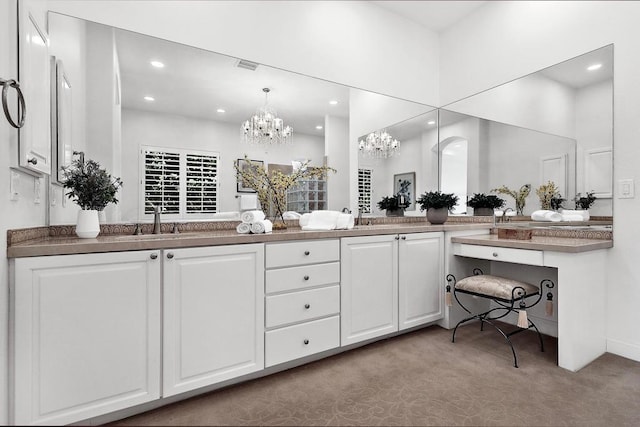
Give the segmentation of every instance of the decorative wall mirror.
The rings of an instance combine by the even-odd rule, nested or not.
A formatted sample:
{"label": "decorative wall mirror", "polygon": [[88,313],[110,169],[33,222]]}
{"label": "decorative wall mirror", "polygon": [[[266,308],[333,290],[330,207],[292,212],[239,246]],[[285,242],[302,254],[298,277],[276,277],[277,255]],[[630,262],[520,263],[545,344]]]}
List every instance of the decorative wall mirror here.
{"label": "decorative wall mirror", "polygon": [[[577,193],[593,192],[597,198],[591,210],[591,216],[607,218],[612,217],[613,89],[613,46],[609,45],[483,92],[444,106],[440,115],[440,152],[456,144],[467,146],[466,150],[452,151],[442,154],[441,186],[443,191],[457,192],[466,197],[479,192],[488,193],[493,189],[503,185],[517,190],[522,184],[531,183],[532,190],[527,200],[524,215],[541,208],[534,189],[550,180],[555,182],[566,200],[564,207],[574,209],[574,199]],[[460,179],[459,162],[467,162],[467,177]],[[506,196],[505,201],[513,208],[513,200]],[[466,213],[464,206],[458,213]]]}
{"label": "decorative wall mirror", "polygon": [[[50,12],[49,17],[51,52],[65,63],[65,71],[73,85],[71,142],[74,151],[84,151],[87,157],[97,160],[115,176],[120,176],[124,183],[118,204],[107,208],[107,222],[133,222],[148,219],[145,213],[143,179],[146,160],[166,167],[166,180],[172,177],[171,162],[185,162],[189,153],[215,163],[217,176],[208,197],[215,200],[217,214],[239,209],[237,183],[233,163],[244,156],[265,162],[265,166],[288,165],[301,159],[310,159],[312,165],[328,164],[339,171],[328,178],[328,208],[338,210],[352,205],[350,200],[358,196],[349,194],[349,142],[371,129],[372,118],[379,119],[382,112],[390,114],[383,125],[398,123],[434,108],[266,66],[152,37]],[[293,131],[291,144],[252,145],[241,142],[241,125],[266,103],[263,88],[270,88],[268,103]],[[59,205],[51,208],[50,224],[72,223],[76,215]],[[191,216],[183,211],[173,216],[177,220],[216,219],[210,211]],[[190,199],[181,193],[176,200]]]}

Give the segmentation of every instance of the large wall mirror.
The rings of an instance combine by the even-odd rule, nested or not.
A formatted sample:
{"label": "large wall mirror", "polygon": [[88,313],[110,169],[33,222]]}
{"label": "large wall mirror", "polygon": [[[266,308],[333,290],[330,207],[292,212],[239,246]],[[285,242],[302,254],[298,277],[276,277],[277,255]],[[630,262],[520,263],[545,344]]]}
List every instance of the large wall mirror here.
{"label": "large wall mirror", "polygon": [[[326,208],[338,210],[355,205],[352,199],[359,197],[348,190],[354,173],[350,169],[349,154],[358,137],[374,130],[384,128],[394,132],[403,140],[401,156],[394,160],[415,161],[411,139],[418,140],[414,122],[435,108],[274,68],[132,32],[50,12],[48,16],[52,55],[61,63],[72,88],[70,105],[72,149],[98,161],[114,175],[121,177],[124,183],[117,205],[106,207],[106,222],[135,222],[149,220],[151,216],[145,202],[144,176],[149,164],[163,168],[165,180],[176,179],[190,159],[208,163],[214,157],[215,179],[207,184],[215,189],[207,195],[215,200],[215,212],[196,212],[192,215],[178,209],[175,214],[166,211],[167,221],[226,218],[223,214],[239,210],[239,195],[244,194],[236,179],[233,163],[245,156],[263,162],[267,168],[286,168],[301,160],[310,160],[311,165],[327,164],[338,170],[329,176]],[[242,141],[242,124],[266,104],[263,88],[269,88],[268,104],[293,131],[291,144],[250,145]],[[402,172],[416,171],[416,179],[423,185],[420,164],[395,165],[389,163],[374,170],[372,187],[375,194],[392,191],[375,187],[392,185],[393,175]],[[63,202],[62,189],[58,187],[58,203],[50,209],[50,224],[74,223],[76,210]],[[192,201],[184,189],[193,184],[188,179],[176,183],[176,204],[184,204]]]}
{"label": "large wall mirror", "polygon": [[[592,217],[612,217],[613,161],[613,46],[609,45],[443,107],[440,113],[440,128],[441,187],[443,191],[457,193],[462,201],[475,193],[488,193],[493,189],[503,186],[516,190],[526,183],[533,186],[524,210],[524,216],[540,208],[540,203],[534,189],[552,180],[566,200],[563,207],[574,210],[573,198],[579,193],[593,192],[597,199],[590,211]],[[508,196],[503,196],[509,207],[514,208],[514,199]],[[458,206],[457,213],[467,213],[467,206]]]}

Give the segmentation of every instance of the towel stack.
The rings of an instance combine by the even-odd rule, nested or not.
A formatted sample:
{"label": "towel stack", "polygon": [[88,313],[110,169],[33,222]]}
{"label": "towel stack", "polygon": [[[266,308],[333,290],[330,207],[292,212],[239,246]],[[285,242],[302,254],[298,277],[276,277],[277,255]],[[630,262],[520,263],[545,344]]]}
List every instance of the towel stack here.
{"label": "towel stack", "polygon": [[556,212],[548,210],[536,210],[531,215],[531,219],[534,221],[557,222],[562,221],[562,215]]}
{"label": "towel stack", "polygon": [[354,218],[352,214],[347,214],[336,211],[321,210],[303,214],[299,219],[299,223],[303,231],[326,231],[338,229],[352,229],[354,226]]}
{"label": "towel stack", "polygon": [[256,234],[268,233],[272,232],[272,222],[266,218],[263,212],[259,210],[254,210],[252,211],[246,211],[241,214],[241,223],[236,228],[237,232],[241,234],[247,234],[251,233]]}
{"label": "towel stack", "polygon": [[581,221],[588,221],[590,217],[588,211],[584,210],[562,210],[560,213],[548,210],[540,210],[533,212],[531,216],[532,220],[537,221],[558,222],[562,221],[566,222]]}
{"label": "towel stack", "polygon": [[561,211],[562,221],[587,221],[591,218],[588,210],[570,210],[564,209]]}

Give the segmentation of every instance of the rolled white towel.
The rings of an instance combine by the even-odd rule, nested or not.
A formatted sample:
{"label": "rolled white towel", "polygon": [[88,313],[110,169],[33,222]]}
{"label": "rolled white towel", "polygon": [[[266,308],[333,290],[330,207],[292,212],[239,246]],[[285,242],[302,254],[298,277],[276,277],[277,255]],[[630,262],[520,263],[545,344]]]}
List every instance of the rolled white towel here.
{"label": "rolled white towel", "polygon": [[572,215],[580,216],[586,221],[590,219],[590,215],[588,210],[571,210],[563,209],[561,212],[562,216],[568,215]]}
{"label": "rolled white towel", "polygon": [[299,223],[300,227],[303,227],[308,225],[311,215],[310,213],[303,213],[299,219]]}
{"label": "rolled white towel", "polygon": [[242,222],[241,223],[237,225],[236,230],[239,234],[249,234],[251,231],[251,224]]}
{"label": "rolled white towel", "polygon": [[300,219],[301,216],[303,216],[299,213],[294,211],[287,211],[283,213],[283,219],[287,220],[291,220]]}
{"label": "rolled white towel", "polygon": [[241,220],[246,223],[251,223],[263,220],[265,219],[265,213],[260,210],[254,210],[250,211],[246,211],[241,214]]}
{"label": "rolled white towel", "polygon": [[569,222],[580,222],[585,221],[584,217],[582,215],[576,214],[577,215],[565,214],[564,213],[561,215],[562,221]]}
{"label": "rolled white towel", "polygon": [[336,225],[336,229],[352,229],[354,226],[355,220],[354,222],[354,217],[352,214],[340,213],[340,214],[337,219]]}
{"label": "rolled white towel", "polygon": [[497,217],[502,217],[504,215],[504,211],[500,210],[494,210],[494,215]]}
{"label": "rolled white towel", "polygon": [[255,234],[269,233],[272,232],[272,223],[269,219],[265,219],[251,223],[251,232]]}
{"label": "rolled white towel", "polygon": [[562,215],[556,212],[548,210],[540,210],[534,211],[531,215],[531,219],[535,221],[558,222],[562,221]]}

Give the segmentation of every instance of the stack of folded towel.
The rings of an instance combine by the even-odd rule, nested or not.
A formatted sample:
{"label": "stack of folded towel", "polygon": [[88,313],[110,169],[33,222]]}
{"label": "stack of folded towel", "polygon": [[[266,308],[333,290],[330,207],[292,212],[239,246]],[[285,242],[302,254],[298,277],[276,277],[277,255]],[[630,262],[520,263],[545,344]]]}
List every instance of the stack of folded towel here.
{"label": "stack of folded towel", "polygon": [[590,213],[586,210],[570,210],[564,209],[561,211],[562,221],[588,221],[590,218]]}
{"label": "stack of folded towel", "polygon": [[266,218],[263,212],[259,210],[254,210],[252,211],[246,211],[241,213],[241,223],[236,228],[237,232],[241,234],[247,234],[251,233],[256,234],[268,233],[272,232],[272,222]]}
{"label": "stack of folded towel", "polygon": [[305,213],[300,217],[299,222],[301,229],[305,231],[325,231],[339,229],[352,229],[354,226],[354,218],[352,214],[348,214],[335,211],[322,210],[320,211],[314,211],[311,213]]}
{"label": "stack of folded towel", "polygon": [[548,210],[536,210],[531,215],[531,219],[534,221],[558,222],[562,221],[562,215],[557,212],[552,211]]}

